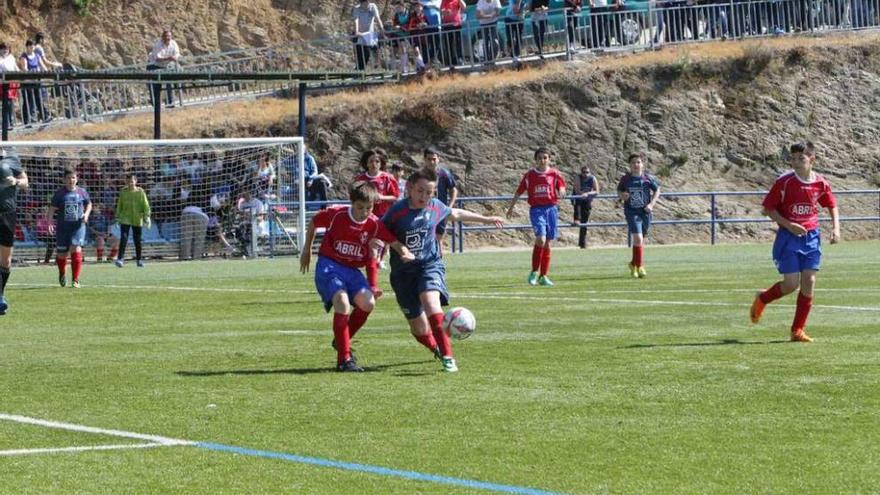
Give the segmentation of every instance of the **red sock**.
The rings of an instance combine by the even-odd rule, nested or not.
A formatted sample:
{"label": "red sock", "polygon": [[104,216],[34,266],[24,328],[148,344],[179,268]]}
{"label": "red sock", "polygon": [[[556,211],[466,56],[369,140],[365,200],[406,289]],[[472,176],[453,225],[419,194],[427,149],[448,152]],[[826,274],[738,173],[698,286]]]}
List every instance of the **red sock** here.
{"label": "red sock", "polygon": [[540,274],[544,277],[549,271],[550,262],[551,258],[551,249],[549,245],[543,249],[540,266]]}
{"label": "red sock", "polygon": [[349,323],[349,316],[345,314],[334,313],[333,318],[333,329],[337,352],[337,364],[341,364],[350,358],[350,346]]}
{"label": "red sock", "polygon": [[437,313],[427,317],[430,324],[432,333],[440,349],[441,355],[444,357],[451,357],[453,356],[451,343],[449,337],[442,328],[442,323],[444,315],[443,313]]}
{"label": "red sock", "polygon": [[73,280],[78,282],[81,273],[83,262],[83,257],[82,252],[74,252],[71,256],[72,272]]}
{"label": "red sock", "polygon": [[793,332],[799,329],[801,330],[805,328],[812,305],[813,298],[804,295],[803,293],[799,292],[797,300],[796,310],[791,330]]}
{"label": "red sock", "polygon": [[413,335],[417,341],[430,350],[434,350],[438,346],[436,341],[432,333],[428,332],[427,334],[418,336]]}
{"label": "red sock", "polygon": [[535,272],[539,271],[541,264],[542,257],[543,247],[535,245],[533,246],[532,261],[532,271]]}
{"label": "red sock", "polygon": [[639,267],[643,266],[643,246],[639,245],[640,246],[633,246],[632,248],[633,252],[632,257],[632,262],[631,262],[634,266]]}
{"label": "red sock", "polygon": [[115,260],[118,254],[118,248],[111,248],[110,253],[110,258]]}
{"label": "red sock", "polygon": [[60,277],[66,275],[67,256],[57,255],[56,258],[56,264],[58,268]]}
{"label": "red sock", "polygon": [[103,260],[103,256],[104,250],[103,248],[96,250],[96,256],[98,261],[102,261]]}
{"label": "red sock", "polygon": [[376,258],[372,258],[366,266],[366,275],[368,283],[371,289],[378,287],[378,262]]}
{"label": "red sock", "polygon": [[370,312],[366,312],[356,307],[349,316],[349,335],[350,339],[353,339],[356,333],[362,328],[370,314]]}
{"label": "red sock", "polygon": [[779,281],[770,288],[762,292],[759,296],[760,299],[763,303],[768,304],[782,297],[781,283]]}

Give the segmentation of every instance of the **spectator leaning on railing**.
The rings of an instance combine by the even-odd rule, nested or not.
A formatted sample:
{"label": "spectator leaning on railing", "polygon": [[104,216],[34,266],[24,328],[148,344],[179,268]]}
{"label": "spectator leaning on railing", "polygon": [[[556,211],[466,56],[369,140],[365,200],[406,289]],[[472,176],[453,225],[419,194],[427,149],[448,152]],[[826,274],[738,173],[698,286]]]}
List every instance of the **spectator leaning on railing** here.
{"label": "spectator leaning on railing", "polygon": [[[29,83],[22,85],[23,95],[23,103],[22,112],[25,125],[31,124],[39,116],[45,123],[51,119],[43,102],[39,81],[38,83]],[[35,44],[33,40],[27,39],[25,46],[25,50],[20,56],[20,66],[26,71],[31,72],[48,71],[47,67],[40,56],[34,51]]]}
{"label": "spectator leaning on railing", "polygon": [[490,63],[494,61],[496,57],[497,21],[502,8],[499,0],[479,0],[476,6],[476,17],[480,25],[480,34],[483,41],[483,56],[485,61]]}
{"label": "spectator leaning on railing", "polygon": [[462,21],[462,13],[466,8],[466,4],[464,0],[442,0],[441,7],[441,15],[443,34],[442,57],[445,64],[451,67],[462,64],[462,39],[461,35]]}
{"label": "spectator leaning on railing", "polygon": [[382,23],[378,8],[375,3],[373,3],[368,0],[360,0],[359,4],[352,9],[352,18],[354,22],[353,30],[356,56],[357,70],[365,70],[366,66],[370,59],[371,53],[377,48],[380,33],[384,31],[384,27]]}
{"label": "spectator leaning on railing", "polygon": [[[177,43],[172,38],[172,34],[169,29],[165,29],[162,33],[161,38],[155,41],[149,53],[148,64],[145,68],[149,71],[165,70],[167,69],[176,68],[180,55],[180,51]],[[165,96],[166,105],[170,107],[174,106],[172,86],[166,83],[165,88],[166,95]],[[150,85],[150,90],[151,102],[155,102],[154,91],[158,89],[158,85]]]}

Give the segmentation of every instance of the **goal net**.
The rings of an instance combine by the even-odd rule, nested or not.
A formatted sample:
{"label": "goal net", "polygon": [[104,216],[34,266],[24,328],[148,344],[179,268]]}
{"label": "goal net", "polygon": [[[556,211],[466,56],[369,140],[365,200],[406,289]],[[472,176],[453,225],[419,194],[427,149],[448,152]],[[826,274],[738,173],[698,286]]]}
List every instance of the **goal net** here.
{"label": "goal net", "polygon": [[[16,257],[41,258],[54,247],[54,222],[46,216],[53,193],[63,187],[64,169],[76,170],[79,186],[87,190],[93,205],[84,252],[86,260],[94,260],[100,252],[106,260],[120,236],[115,214],[119,192],[133,175],[146,193],[150,204],[151,222],[142,229],[144,256],[149,258],[178,259],[197,259],[210,256],[245,257],[298,253],[304,239],[305,213],[303,170],[304,147],[301,137],[279,138],[207,139],[120,141],[57,141],[7,142],[0,144],[4,153],[17,155],[29,177],[30,187],[17,197],[19,227],[16,234]],[[126,258],[134,255],[133,246],[126,248]]]}

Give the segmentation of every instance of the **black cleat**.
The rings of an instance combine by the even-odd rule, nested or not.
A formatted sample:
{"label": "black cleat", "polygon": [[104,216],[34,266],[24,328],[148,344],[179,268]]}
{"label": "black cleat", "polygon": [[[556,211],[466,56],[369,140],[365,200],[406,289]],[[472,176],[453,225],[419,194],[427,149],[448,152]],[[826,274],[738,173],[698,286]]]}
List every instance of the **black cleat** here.
{"label": "black cleat", "polygon": [[354,359],[350,359],[341,364],[337,365],[337,371],[344,372],[362,372],[365,370],[357,365]]}
{"label": "black cleat", "polygon": [[[357,359],[354,353],[354,349],[350,347],[350,358],[353,362],[357,363]],[[334,350],[338,350],[337,347],[336,343],[335,338],[331,341],[331,346]]]}

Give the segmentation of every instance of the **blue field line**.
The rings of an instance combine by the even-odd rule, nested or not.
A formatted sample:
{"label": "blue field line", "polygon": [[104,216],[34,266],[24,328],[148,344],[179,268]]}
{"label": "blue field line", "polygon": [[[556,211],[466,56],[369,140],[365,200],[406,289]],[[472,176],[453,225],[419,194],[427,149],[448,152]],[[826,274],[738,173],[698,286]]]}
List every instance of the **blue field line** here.
{"label": "blue field line", "polygon": [[193,446],[209,450],[226,452],[249,456],[284,460],[286,461],[380,475],[463,487],[480,489],[502,493],[506,493],[522,495],[565,495],[561,493],[545,491],[532,488],[515,486],[429,474],[412,471],[400,470],[371,465],[345,462],[278,452],[258,450],[207,442],[197,442]]}

